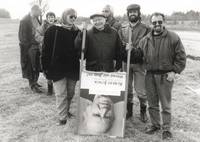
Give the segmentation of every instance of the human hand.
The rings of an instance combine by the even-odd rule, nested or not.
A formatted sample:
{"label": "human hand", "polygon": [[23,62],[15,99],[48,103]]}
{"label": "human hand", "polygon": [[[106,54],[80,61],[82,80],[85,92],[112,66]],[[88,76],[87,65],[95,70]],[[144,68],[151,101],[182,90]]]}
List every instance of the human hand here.
{"label": "human hand", "polygon": [[173,81],[175,78],[175,72],[171,71],[173,72],[168,72],[167,75],[167,80],[169,81]]}
{"label": "human hand", "polygon": [[133,48],[132,44],[127,43],[126,46],[126,50],[131,50]]}

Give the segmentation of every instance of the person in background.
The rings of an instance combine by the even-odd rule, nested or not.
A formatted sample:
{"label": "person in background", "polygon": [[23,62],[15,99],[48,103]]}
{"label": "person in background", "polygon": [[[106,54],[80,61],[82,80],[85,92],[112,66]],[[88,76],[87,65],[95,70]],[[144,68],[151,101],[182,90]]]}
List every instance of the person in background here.
{"label": "person in background", "polygon": [[102,12],[103,14],[106,18],[106,24],[107,24],[112,27],[118,31],[120,29],[121,25],[121,23],[117,20],[114,18],[114,12],[113,8],[109,5],[107,5],[103,8]]}
{"label": "person in background", "polygon": [[[56,18],[56,17],[55,13],[51,12],[48,12],[46,15],[46,20],[44,20],[43,24],[39,27],[38,28],[35,35],[36,41],[40,43],[40,48],[41,46],[40,50],[42,53],[42,47],[44,36],[45,33],[48,28],[53,25],[57,23]],[[48,90],[47,95],[52,95],[53,93],[53,81],[51,80],[47,80],[47,84]]]}
{"label": "person in background", "polygon": [[179,36],[173,32],[166,29],[164,25],[165,20],[165,16],[161,13],[153,13],[150,19],[151,25],[153,26],[153,30],[145,37],[141,40],[139,44],[139,48],[141,48],[143,52],[143,59],[147,72],[145,80],[147,98],[149,106],[149,111],[151,123],[152,124],[146,131],[147,134],[152,134],[161,129],[161,122],[160,115],[159,102],[160,102],[162,110],[161,114],[162,118],[162,139],[168,139],[172,137],[171,129],[171,110],[172,92],[172,88],[174,83],[175,75],[176,73],[180,74],[184,69],[186,65],[186,55],[184,47]]}
{"label": "person in background", "polygon": [[79,30],[75,25],[74,23],[77,17],[77,13],[74,9],[70,8],[69,8],[62,13],[61,20],[61,24],[59,25],[54,25],[48,28],[44,36],[44,40],[42,54],[41,58],[42,64],[43,69],[47,79],[52,80],[53,80],[53,84],[55,92],[56,100],[56,105],[59,119],[58,123],[59,125],[63,125],[67,123],[67,120],[73,115],[69,112],[70,108],[71,102],[75,93],[75,89],[76,83],[79,78],[79,56],[78,52],[75,48],[74,43],[74,41],[76,37],[79,32]]}
{"label": "person in background", "polygon": [[33,5],[31,9],[31,12],[23,18],[20,22],[18,35],[20,48],[20,59],[22,71],[22,77],[27,79],[29,81],[29,85],[32,91],[38,93],[42,93],[42,89],[38,88],[42,86],[37,83],[39,77],[39,73],[41,69],[40,70],[40,65],[39,60],[40,62],[39,42],[36,41],[35,36],[36,30],[41,24],[41,23],[38,18],[41,14],[41,10],[39,6],[37,5]]}
{"label": "person in background", "polygon": [[127,14],[129,22],[129,23],[121,26],[123,27],[119,30],[119,34],[124,46],[123,51],[123,59],[125,71],[127,68],[127,63],[126,65],[127,60],[127,56],[126,45],[128,44],[129,40],[129,30],[130,28],[132,32],[131,43],[131,56],[129,72],[128,94],[127,105],[127,114],[126,118],[128,119],[132,117],[133,113],[133,86],[134,83],[134,89],[136,93],[140,103],[140,120],[145,123],[147,120],[147,116],[146,112],[147,106],[147,98],[145,88],[145,70],[142,62],[141,61],[136,63],[135,59],[134,58],[139,55],[133,53],[133,51],[139,46],[139,41],[150,32],[150,27],[149,27],[141,22],[141,17],[140,6],[137,4],[132,4],[127,7]]}

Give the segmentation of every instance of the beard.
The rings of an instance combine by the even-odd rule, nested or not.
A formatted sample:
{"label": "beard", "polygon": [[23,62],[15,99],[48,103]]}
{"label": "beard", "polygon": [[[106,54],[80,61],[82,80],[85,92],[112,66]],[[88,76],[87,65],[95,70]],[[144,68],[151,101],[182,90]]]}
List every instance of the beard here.
{"label": "beard", "polygon": [[163,28],[160,24],[159,26],[154,26],[153,31],[154,29],[154,33],[159,34],[161,34],[163,32]]}
{"label": "beard", "polygon": [[139,16],[132,15],[128,17],[128,18],[131,23],[135,23],[136,22],[140,19]]}

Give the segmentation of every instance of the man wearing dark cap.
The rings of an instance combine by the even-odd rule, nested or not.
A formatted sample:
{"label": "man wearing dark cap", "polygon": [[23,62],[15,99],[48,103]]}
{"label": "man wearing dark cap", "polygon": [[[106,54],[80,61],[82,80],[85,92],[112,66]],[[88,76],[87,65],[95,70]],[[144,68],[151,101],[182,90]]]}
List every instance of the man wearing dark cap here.
{"label": "man wearing dark cap", "polygon": [[[94,14],[90,16],[90,17],[92,25],[92,28],[87,31],[85,49],[84,48],[86,63],[86,70],[95,71],[99,71],[112,72],[120,69],[121,67],[121,60],[120,51],[122,46],[121,41],[117,32],[117,31],[112,28],[107,24],[104,23],[106,23],[106,19],[104,15],[102,14]],[[75,45],[76,43],[76,47],[80,49],[81,45],[81,35],[80,33],[76,40]]]}
{"label": "man wearing dark cap", "polygon": [[[149,31],[150,33],[150,28],[145,25],[146,24],[141,23],[141,17],[140,6],[136,4],[132,4],[127,7],[127,14],[129,22],[129,23],[121,26],[123,27],[119,30],[119,34],[124,46],[123,51],[122,49],[123,55],[123,60],[125,63],[124,65],[126,70],[127,64],[126,66],[127,56],[127,50],[132,50],[131,53],[131,58],[129,72],[129,80],[128,91],[127,110],[127,119],[132,117],[133,111],[132,113],[133,105],[133,82],[134,84],[134,88],[137,95],[139,99],[140,105],[140,118],[142,122],[146,122],[147,120],[146,110],[147,106],[147,101],[145,90],[145,71],[143,66],[142,61],[137,61],[134,59],[135,55],[133,55],[133,50],[138,47],[139,42]],[[129,28],[132,31],[131,44],[128,43],[129,35]]]}
{"label": "man wearing dark cap", "polygon": [[114,18],[114,12],[113,7],[109,6],[111,5],[107,5],[103,8],[102,12],[103,14],[106,18],[106,24],[108,24],[112,27],[118,31],[120,29],[121,25],[121,23],[117,20]]}

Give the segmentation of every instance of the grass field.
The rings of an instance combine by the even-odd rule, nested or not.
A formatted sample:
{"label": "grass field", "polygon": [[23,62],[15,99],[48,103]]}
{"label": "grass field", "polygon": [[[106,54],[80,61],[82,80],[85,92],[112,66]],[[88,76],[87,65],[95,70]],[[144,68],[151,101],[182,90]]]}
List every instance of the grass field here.
{"label": "grass field", "polygon": [[[126,122],[125,138],[113,138],[102,136],[80,136],[75,134],[76,124],[76,119],[72,119],[64,126],[57,126],[56,121],[55,96],[49,97],[44,94],[36,94],[30,91],[28,86],[28,82],[21,77],[18,40],[17,36],[18,28],[18,21],[10,22],[0,21],[0,97],[0,142],[104,142],[158,142],[162,141],[160,132],[152,136],[144,134],[144,129],[149,123],[145,124],[140,122],[138,118],[139,114],[139,106],[137,98],[134,99],[134,117]],[[179,76],[178,75],[173,90],[172,109],[173,107],[172,129],[174,136],[171,142],[200,142],[200,94],[193,92],[191,88],[195,89],[200,88],[200,62],[188,59],[185,71]],[[200,33],[196,32],[187,32],[179,31],[178,33],[182,39],[187,52],[188,53],[194,55],[200,55]],[[41,75],[39,83],[43,85],[43,90],[46,91],[46,79]],[[76,104],[77,96],[74,97],[71,112],[76,115]]]}

